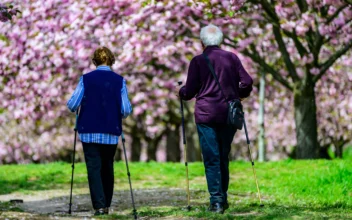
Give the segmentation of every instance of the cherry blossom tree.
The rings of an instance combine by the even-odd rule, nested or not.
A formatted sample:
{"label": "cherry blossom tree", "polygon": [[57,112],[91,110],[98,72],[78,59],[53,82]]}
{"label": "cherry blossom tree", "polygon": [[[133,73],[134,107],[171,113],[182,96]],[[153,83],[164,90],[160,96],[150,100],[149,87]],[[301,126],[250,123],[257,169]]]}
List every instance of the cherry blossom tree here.
{"label": "cherry blossom tree", "polygon": [[[284,86],[288,91],[292,92],[294,108],[294,115],[297,145],[296,158],[318,158],[319,154],[316,92],[320,87],[315,86],[324,75],[332,77],[332,72],[338,72],[337,75],[347,74],[334,68],[334,64],[350,60],[352,43],[352,30],[351,26],[352,14],[351,4],[346,1],[338,1],[290,0],[284,1],[250,0],[246,6],[253,11],[247,13],[245,17],[222,22],[232,34],[229,34],[225,41],[227,45],[241,48],[242,53],[249,57],[267,72],[271,74],[276,81]],[[344,84],[337,85],[333,86],[340,86]],[[237,39],[245,39],[240,41]]]}
{"label": "cherry blossom tree", "polygon": [[12,23],[3,23],[0,33],[0,95],[2,102],[0,110],[1,133],[5,138],[0,140],[0,161],[7,163],[32,161],[39,162],[66,157],[60,154],[66,149],[71,149],[73,139],[72,132],[74,120],[74,116],[70,114],[65,105],[77,84],[80,76],[94,69],[89,57],[99,45],[105,45],[111,48],[117,53],[122,49],[123,39],[118,33],[124,26],[118,27],[126,15],[133,13],[140,7],[138,2],[124,1],[95,1],[87,4],[86,1],[65,1],[53,0],[39,1],[26,0],[13,2],[24,10],[21,15]]}
{"label": "cherry blossom tree", "polygon": [[[179,139],[180,112],[178,99],[174,94],[178,80],[185,81],[188,65],[191,58],[202,51],[198,34],[203,24],[214,23],[221,27],[226,36],[223,47],[238,54],[245,67],[255,80],[255,87],[250,98],[244,102],[250,137],[255,143],[258,132],[257,120],[258,110],[258,73],[264,70],[267,74],[265,125],[269,159],[279,159],[288,155],[296,144],[298,158],[318,158],[318,139],[321,146],[334,145],[336,150],[342,150],[343,143],[350,141],[351,97],[351,50],[351,8],[347,1],[273,1],[271,5],[267,0],[257,1],[191,1],[181,0],[155,1],[152,6],[150,1],[128,1],[99,0],[88,2],[81,0],[20,0],[12,2],[24,11],[11,22],[4,22],[0,31],[0,96],[2,103],[0,110],[0,134],[7,138],[0,139],[0,162],[6,163],[37,162],[50,161],[65,158],[72,147],[74,116],[68,112],[65,103],[72,93],[81,75],[94,69],[89,57],[97,46],[104,45],[112,49],[118,60],[112,68],[126,78],[134,110],[133,115],[124,122],[124,129],[131,139],[131,158],[139,160],[143,143],[147,145],[147,160],[156,160],[158,147],[166,141],[169,160],[178,160],[182,151],[175,140]],[[241,131],[236,134],[233,154],[235,158],[245,158],[244,135]],[[195,131],[192,117],[193,105],[187,103],[188,139],[193,140]],[[199,149],[195,146],[191,152],[198,152],[193,159],[199,159]]]}
{"label": "cherry blossom tree", "polygon": [[352,59],[351,54],[346,55],[330,69],[330,73],[322,77],[322,79],[318,82],[316,91],[317,95],[317,102],[318,109],[317,113],[318,123],[318,139],[322,147],[323,146],[329,146],[332,144],[334,149],[335,157],[342,158],[343,154],[343,147],[352,140],[351,133],[352,125],[351,121],[352,113],[352,65],[351,67]]}

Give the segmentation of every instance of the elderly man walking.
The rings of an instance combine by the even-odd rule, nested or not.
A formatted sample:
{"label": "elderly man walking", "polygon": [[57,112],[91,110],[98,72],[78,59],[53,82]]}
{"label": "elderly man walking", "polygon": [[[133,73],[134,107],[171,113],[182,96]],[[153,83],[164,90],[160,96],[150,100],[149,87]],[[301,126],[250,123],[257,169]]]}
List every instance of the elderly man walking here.
{"label": "elderly man walking", "polygon": [[[186,85],[180,89],[179,94],[183,100],[189,100],[196,97],[195,112],[195,120],[202,152],[208,188],[210,195],[210,202],[209,211],[223,213],[229,206],[227,199],[227,194],[229,183],[229,154],[231,149],[231,145],[236,131],[233,127],[227,124],[228,110],[228,101],[237,99],[240,100],[249,96],[252,90],[253,81],[242,65],[238,57],[233,53],[223,50],[219,46],[223,39],[223,33],[217,26],[209,25],[201,29],[200,36],[204,50],[203,54],[196,56],[192,59],[189,67]],[[221,86],[221,91],[211,71],[211,65]],[[207,56],[211,64],[207,63]]]}

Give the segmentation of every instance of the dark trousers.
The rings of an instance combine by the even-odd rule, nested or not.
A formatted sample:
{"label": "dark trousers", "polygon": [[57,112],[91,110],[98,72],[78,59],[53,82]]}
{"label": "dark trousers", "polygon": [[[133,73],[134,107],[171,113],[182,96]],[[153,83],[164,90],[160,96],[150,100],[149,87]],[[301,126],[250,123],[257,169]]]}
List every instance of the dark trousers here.
{"label": "dark trousers", "polygon": [[110,207],[113,194],[114,182],[114,169],[113,165],[114,161],[114,156],[116,151],[117,145],[111,145],[91,143],[86,143],[82,142],[87,169],[90,193],[93,206],[94,209],[98,209],[103,208]]}
{"label": "dark trousers", "polygon": [[234,136],[237,130],[232,128],[226,124],[197,124],[197,128],[202,152],[204,165],[208,188],[210,195],[210,204],[218,203],[222,203],[227,202],[227,193],[229,182],[229,155],[231,148],[231,144]]}

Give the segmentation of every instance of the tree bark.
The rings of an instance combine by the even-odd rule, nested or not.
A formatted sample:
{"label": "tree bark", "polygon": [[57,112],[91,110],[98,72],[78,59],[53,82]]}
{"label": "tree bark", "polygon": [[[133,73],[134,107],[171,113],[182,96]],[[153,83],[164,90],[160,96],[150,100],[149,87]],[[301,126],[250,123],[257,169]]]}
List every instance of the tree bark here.
{"label": "tree bark", "polygon": [[132,135],[132,142],[131,147],[132,145],[131,154],[131,161],[140,161],[141,151],[142,150],[141,139],[138,137],[133,137]]}
{"label": "tree bark", "polygon": [[163,135],[164,134],[159,134],[161,135],[154,137],[156,138],[146,138],[147,144],[148,142],[147,153],[147,162],[152,161],[157,161],[156,154],[159,143]]}
{"label": "tree bark", "polygon": [[179,125],[174,126],[177,127],[174,129],[168,128],[167,132],[166,141],[166,160],[172,162],[178,162],[181,160],[180,137],[180,132]]}
{"label": "tree bark", "polygon": [[296,128],[297,145],[296,154],[296,159],[315,159],[319,157],[319,147],[317,137],[317,118],[316,111],[315,90],[314,92],[315,85],[312,80],[310,74],[306,74],[309,75],[300,81],[295,83],[294,94],[294,112]]}

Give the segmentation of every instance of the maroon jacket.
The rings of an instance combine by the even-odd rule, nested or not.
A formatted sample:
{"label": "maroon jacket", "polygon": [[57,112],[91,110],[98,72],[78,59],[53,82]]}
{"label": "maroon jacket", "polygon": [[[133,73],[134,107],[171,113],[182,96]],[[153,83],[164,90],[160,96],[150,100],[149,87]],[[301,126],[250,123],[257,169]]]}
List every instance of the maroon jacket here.
{"label": "maroon jacket", "polygon": [[[180,89],[179,94],[183,100],[189,100],[196,97],[195,114],[195,123],[226,123],[228,108],[227,104],[209,68],[203,55],[198,55],[192,59],[189,67],[186,85]],[[218,78],[223,91],[228,100],[230,100],[248,97],[252,89],[253,80],[252,79],[243,67],[241,62],[235,54],[221,49],[217,46],[208,46],[204,51],[208,56]]]}

